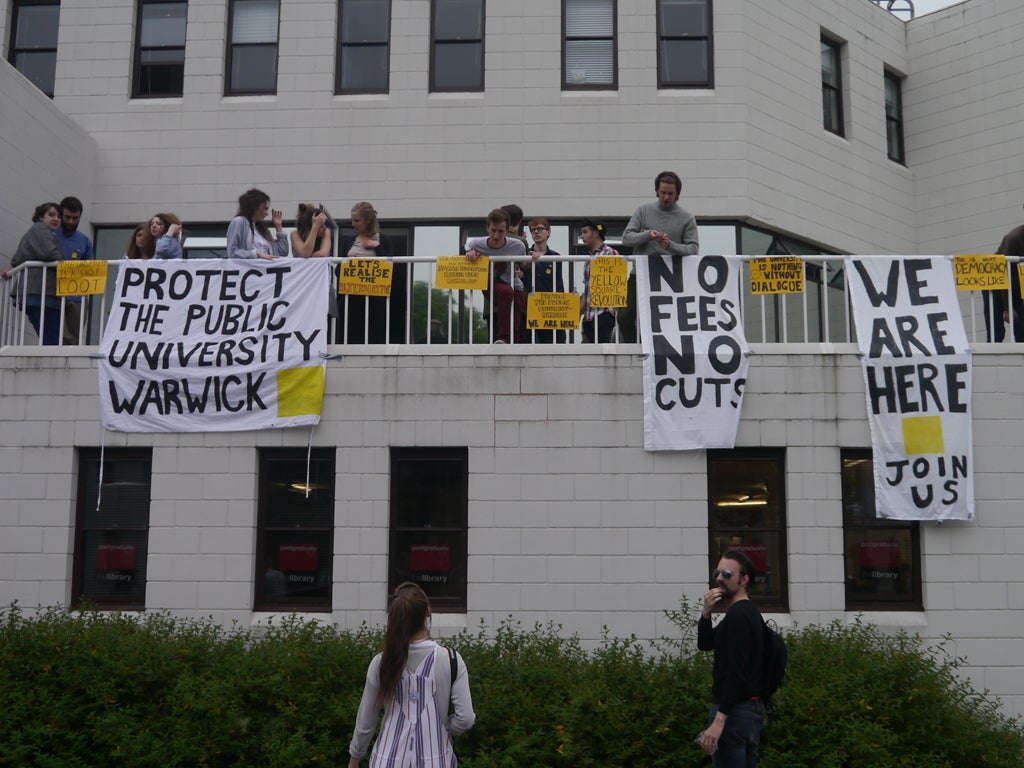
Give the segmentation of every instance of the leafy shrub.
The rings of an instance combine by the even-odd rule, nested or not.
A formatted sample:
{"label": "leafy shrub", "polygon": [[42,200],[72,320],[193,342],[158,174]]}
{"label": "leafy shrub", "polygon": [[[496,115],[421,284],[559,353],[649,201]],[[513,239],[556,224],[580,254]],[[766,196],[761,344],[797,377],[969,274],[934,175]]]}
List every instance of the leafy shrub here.
{"label": "leafy shrub", "polygon": [[[344,764],[367,664],[382,642],[380,633],[369,629],[338,633],[332,626],[290,618],[257,631],[158,614],[73,613],[54,607],[27,618],[14,606],[0,612],[0,766],[78,767],[266,766],[270,768]],[[493,632],[465,633],[446,641],[461,650],[470,671],[478,725],[455,742],[463,768],[510,766],[702,766],[711,763],[692,741],[708,716],[712,658],[694,651],[695,611],[685,604],[666,613],[680,631],[649,646],[636,639],[607,639],[592,651],[554,625],[523,628],[510,617]],[[1001,715],[996,701],[974,691],[955,674],[961,661],[947,656],[944,643],[929,649],[904,632],[893,636],[861,623],[812,626],[786,634],[791,657],[786,682],[776,696],[777,714],[766,729],[761,764],[767,768],[1014,766],[1024,765],[1024,734],[1019,723]]]}

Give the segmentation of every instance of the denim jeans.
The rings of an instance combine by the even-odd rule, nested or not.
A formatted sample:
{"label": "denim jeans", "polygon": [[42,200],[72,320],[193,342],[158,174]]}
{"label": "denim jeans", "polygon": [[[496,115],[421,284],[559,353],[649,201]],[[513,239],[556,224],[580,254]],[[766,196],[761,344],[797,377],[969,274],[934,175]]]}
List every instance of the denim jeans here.
{"label": "denim jeans", "polygon": [[[714,768],[755,768],[758,764],[758,748],[764,720],[764,707],[761,701],[745,701],[734,706],[726,721],[723,731],[718,743],[718,748],[712,757]],[[711,708],[709,722],[713,720],[718,710],[717,705]]]}

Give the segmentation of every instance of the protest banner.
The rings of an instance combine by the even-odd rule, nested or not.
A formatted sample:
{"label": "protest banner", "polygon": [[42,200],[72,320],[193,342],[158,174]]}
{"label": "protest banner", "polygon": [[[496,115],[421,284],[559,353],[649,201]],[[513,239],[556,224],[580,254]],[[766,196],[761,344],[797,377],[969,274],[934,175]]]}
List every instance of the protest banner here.
{"label": "protest banner", "polygon": [[489,287],[488,282],[490,262],[489,257],[479,257],[475,262],[471,262],[464,256],[441,256],[436,258],[435,288],[443,290],[485,290]]}
{"label": "protest banner", "polygon": [[590,306],[596,308],[618,308],[627,306],[627,294],[628,264],[625,259],[618,256],[599,256],[592,259],[589,263],[589,276]]}
{"label": "protest banner", "polygon": [[749,363],[748,350],[740,317],[740,279],[742,263],[738,257],[650,255],[636,258],[638,313],[644,357],[645,450],[683,450],[734,447]]}
{"label": "protest banner", "polygon": [[324,390],[324,356],[326,352],[327,284],[330,266],[326,259],[301,259],[277,261],[209,259],[154,261],[122,266],[116,284],[112,308],[100,345],[99,379],[102,423],[105,428],[125,432],[231,431],[315,424],[319,422]]}
{"label": "protest banner", "polygon": [[108,262],[104,260],[66,260],[58,263],[57,268],[56,296],[79,296],[101,294],[105,293],[108,270]]}
{"label": "protest banner", "polygon": [[905,520],[974,519],[974,503],[971,408],[972,360],[956,296],[954,273],[945,257],[846,257],[846,273],[865,381],[866,399],[872,443],[877,516]]}
{"label": "protest banner", "polygon": [[575,330],[579,329],[580,313],[580,297],[572,293],[536,292],[529,295],[527,305],[527,330]]}
{"label": "protest banner", "polygon": [[353,258],[340,263],[338,277],[338,293],[349,295],[384,297],[390,296],[393,276],[393,263],[383,259]]}
{"label": "protest banner", "polygon": [[750,290],[753,295],[763,295],[797,293],[804,293],[804,265],[803,260],[796,257],[765,257],[751,259],[749,263],[750,275]]}
{"label": "protest banner", "polygon": [[976,254],[953,255],[953,270],[957,291],[994,290],[1008,290],[1009,282],[1005,255]]}

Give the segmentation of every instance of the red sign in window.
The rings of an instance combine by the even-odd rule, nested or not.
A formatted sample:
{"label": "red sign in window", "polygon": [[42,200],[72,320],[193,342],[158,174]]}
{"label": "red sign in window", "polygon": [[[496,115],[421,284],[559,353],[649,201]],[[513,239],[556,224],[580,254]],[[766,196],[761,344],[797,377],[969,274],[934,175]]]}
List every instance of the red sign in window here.
{"label": "red sign in window", "polygon": [[435,545],[413,544],[410,551],[410,570],[417,572],[446,572],[450,570],[450,545]]}
{"label": "red sign in window", "polygon": [[767,546],[764,544],[742,544],[730,546],[730,548],[743,553],[750,559],[755,571],[759,574],[764,574],[767,570]]}
{"label": "red sign in window", "polygon": [[291,544],[281,544],[278,551],[278,569],[282,571],[299,572],[311,572],[317,570],[318,550],[317,545]]}
{"label": "red sign in window", "polygon": [[898,544],[892,541],[865,541],[860,544],[859,553],[860,567],[865,568],[898,568],[900,564],[900,556]]}
{"label": "red sign in window", "polygon": [[136,559],[135,544],[106,544],[102,543],[97,545],[96,562],[96,569],[102,571],[134,571]]}

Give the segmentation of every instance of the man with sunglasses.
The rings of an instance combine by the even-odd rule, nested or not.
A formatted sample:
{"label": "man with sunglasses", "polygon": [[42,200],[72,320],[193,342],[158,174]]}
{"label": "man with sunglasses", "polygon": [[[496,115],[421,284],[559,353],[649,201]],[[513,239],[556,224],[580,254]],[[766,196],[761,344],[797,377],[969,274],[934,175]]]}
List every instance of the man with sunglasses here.
{"label": "man with sunglasses", "polygon": [[[755,768],[758,764],[758,748],[764,717],[761,686],[764,653],[763,620],[759,610],[749,599],[747,588],[753,576],[753,566],[747,555],[740,551],[731,549],[722,554],[718,566],[712,573],[713,587],[704,594],[701,617],[698,623],[698,650],[714,651],[713,674],[713,705],[708,726],[699,738],[701,747],[712,756],[714,768]],[[724,617],[713,627],[711,617],[713,611],[724,611]]]}

